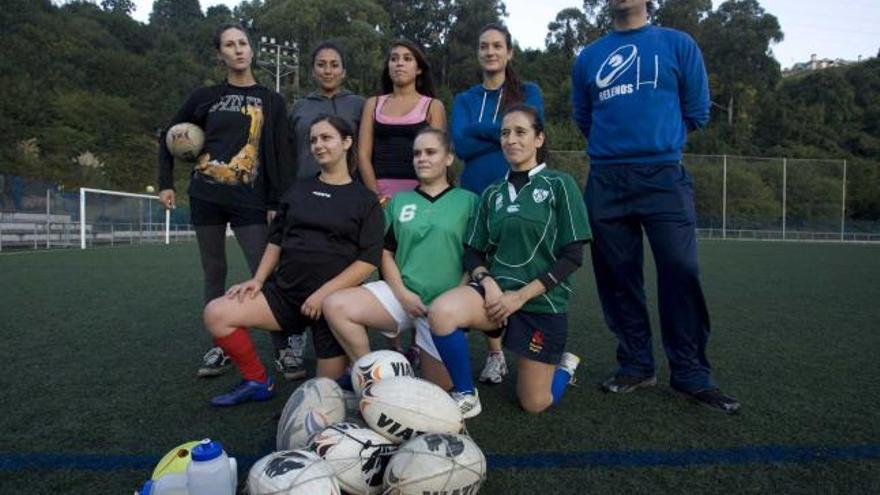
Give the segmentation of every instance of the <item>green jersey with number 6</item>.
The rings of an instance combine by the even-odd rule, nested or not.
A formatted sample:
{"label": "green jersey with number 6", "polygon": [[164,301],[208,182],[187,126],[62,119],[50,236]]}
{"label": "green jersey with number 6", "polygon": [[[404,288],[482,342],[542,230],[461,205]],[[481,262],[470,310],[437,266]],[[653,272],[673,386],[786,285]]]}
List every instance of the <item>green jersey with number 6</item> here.
{"label": "green jersey with number 6", "polygon": [[[469,227],[465,243],[487,254],[487,266],[502,290],[517,290],[547,272],[556,261],[556,254],[561,247],[576,241],[586,241],[592,238],[584,202],[578,187],[570,175],[547,168],[544,163],[529,171],[529,181],[517,192],[505,177],[493,183],[482,194],[477,211]],[[567,311],[568,300],[572,291],[566,279],[547,292],[528,301],[520,310],[541,313],[563,313]]]}
{"label": "green jersey with number 6", "polygon": [[466,190],[451,186],[434,198],[419,190],[399,192],[393,196],[385,210],[386,226],[396,241],[395,259],[406,287],[418,295],[426,306],[439,295],[459,284],[463,276],[462,257],[465,232],[478,200],[477,196]]}

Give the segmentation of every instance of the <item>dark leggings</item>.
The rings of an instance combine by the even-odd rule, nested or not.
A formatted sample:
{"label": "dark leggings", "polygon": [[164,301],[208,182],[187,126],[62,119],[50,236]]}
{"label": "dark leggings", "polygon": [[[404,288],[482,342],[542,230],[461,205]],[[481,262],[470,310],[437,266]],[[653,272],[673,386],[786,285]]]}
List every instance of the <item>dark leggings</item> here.
{"label": "dark leggings", "polygon": [[[205,304],[225,293],[226,289],[227,264],[226,253],[226,225],[202,225],[195,226],[204,277],[204,300]],[[267,243],[268,228],[266,224],[253,224],[233,227],[235,237],[245,257],[252,274],[257,270]],[[287,339],[292,333],[283,331],[269,332],[276,351],[287,346]]]}

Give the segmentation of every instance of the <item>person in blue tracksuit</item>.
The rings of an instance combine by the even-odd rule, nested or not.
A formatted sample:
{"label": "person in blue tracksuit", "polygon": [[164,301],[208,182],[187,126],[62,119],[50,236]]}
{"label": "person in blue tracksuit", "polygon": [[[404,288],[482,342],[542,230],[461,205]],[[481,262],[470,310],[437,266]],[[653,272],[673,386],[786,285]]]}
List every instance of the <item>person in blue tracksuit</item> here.
{"label": "person in blue tracksuit", "polygon": [[[501,150],[500,133],[502,119],[507,109],[515,105],[524,103],[534,107],[543,121],[543,105],[541,91],[536,84],[520,80],[512,66],[513,46],[510,32],[503,24],[491,23],[480,29],[477,54],[482,73],[482,81],[455,96],[453,104],[451,130],[456,153],[464,164],[461,180],[461,187],[479,195],[491,184],[507,174],[509,166]],[[502,382],[507,373],[507,366],[502,347],[500,332],[486,334],[488,351],[486,362],[479,378],[484,383],[496,384]]]}
{"label": "person in blue tracksuit", "polygon": [[585,194],[594,240],[591,246],[597,288],[607,324],[618,338],[617,358],[620,368],[601,387],[607,392],[624,393],[656,384],[655,367],[643,282],[643,231],[649,241],[657,267],[660,319],[664,348],[670,363],[671,388],[713,409],[728,413],[739,412],[740,404],[734,397],[724,394],[712,378],[706,350],[710,328],[709,315],[699,279],[692,178],[680,162],[687,133],[704,126],[709,121],[709,101],[708,79],[699,47],[687,33],[649,25],[648,12],[654,6],[647,0],[609,0],[615,30],[584,48],[577,58],[573,71],[573,111],[575,120],[588,141],[590,168]]}

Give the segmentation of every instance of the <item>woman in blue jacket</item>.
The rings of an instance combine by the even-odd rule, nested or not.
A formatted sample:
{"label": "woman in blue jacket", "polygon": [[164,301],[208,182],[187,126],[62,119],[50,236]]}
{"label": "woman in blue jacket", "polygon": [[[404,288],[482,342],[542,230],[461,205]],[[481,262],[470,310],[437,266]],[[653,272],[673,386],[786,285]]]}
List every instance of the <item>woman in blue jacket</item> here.
{"label": "woman in blue jacket", "polygon": [[[461,177],[461,186],[479,195],[493,182],[505,176],[509,168],[500,146],[501,121],[506,109],[522,103],[535,107],[543,121],[543,103],[540,89],[536,84],[521,81],[512,68],[513,48],[511,34],[503,24],[491,23],[484,26],[480,31],[477,54],[482,73],[482,81],[455,96],[453,104],[451,130],[456,153],[465,165]],[[502,348],[500,334],[487,333],[488,354],[486,363],[480,375],[480,381],[490,383],[500,383],[508,371]]]}

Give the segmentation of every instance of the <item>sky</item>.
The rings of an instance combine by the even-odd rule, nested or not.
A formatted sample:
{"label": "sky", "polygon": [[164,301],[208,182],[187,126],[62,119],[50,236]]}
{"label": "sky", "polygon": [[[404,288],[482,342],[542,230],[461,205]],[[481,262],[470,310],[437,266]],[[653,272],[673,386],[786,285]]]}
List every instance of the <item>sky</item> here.
{"label": "sky", "polygon": [[[783,42],[772,47],[772,51],[784,69],[796,63],[808,61],[812,53],[822,58],[854,60],[876,56],[880,50],[880,0],[758,0],[765,11],[777,17],[785,36]],[[543,48],[548,23],[552,21],[557,13],[564,8],[581,6],[581,1],[563,0],[504,0],[510,17],[505,20],[515,40],[524,48]],[[152,6],[152,0],[136,0],[137,10],[133,13],[136,19],[146,22]],[[224,2],[231,7],[241,2],[234,0],[201,0],[202,9]],[[722,0],[713,0],[714,8],[721,4]]]}

